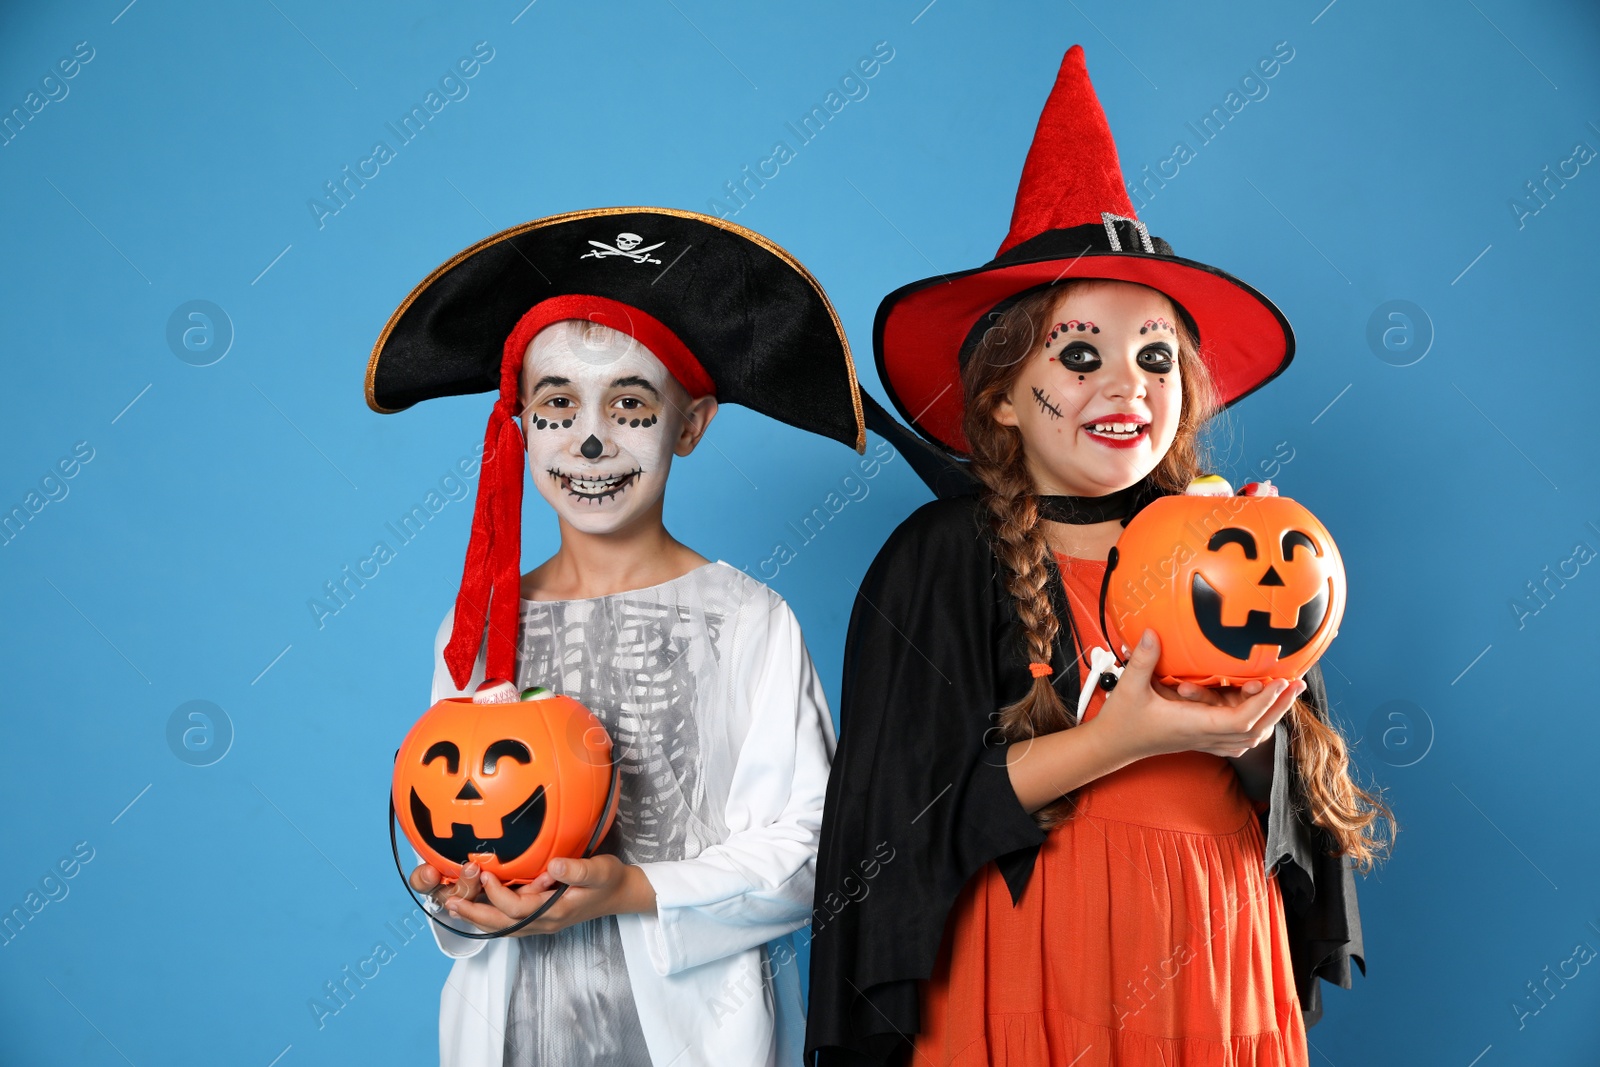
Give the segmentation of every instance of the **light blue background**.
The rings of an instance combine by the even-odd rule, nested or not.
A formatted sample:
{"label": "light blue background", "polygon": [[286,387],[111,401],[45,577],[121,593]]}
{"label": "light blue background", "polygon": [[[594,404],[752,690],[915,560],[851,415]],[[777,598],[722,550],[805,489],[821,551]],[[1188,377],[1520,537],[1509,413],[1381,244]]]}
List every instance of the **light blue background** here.
{"label": "light blue background", "polygon": [[[1574,561],[1538,602],[1527,591],[1600,537],[1593,267],[1600,168],[1585,164],[1520,226],[1510,201],[1582,143],[1600,150],[1600,37],[1592,4],[1547,2],[1029,3],[737,4],[682,0],[358,4],[95,2],[0,11],[0,109],[10,110],[81,40],[95,56],[0,152],[5,224],[1,506],[15,507],[82,440],[94,455],[0,552],[6,623],[0,910],[18,906],[81,840],[94,856],[0,952],[0,1062],[92,1064],[433,1063],[445,959],[426,936],[411,943],[320,1029],[308,1003],[412,909],[392,868],[382,820],[392,750],[427,702],[432,638],[459,580],[471,505],[454,501],[320,629],[308,605],[481,440],[489,397],[452,398],[388,417],[367,410],[361,383],[370,347],[394,305],[436,264],[490,232],[553,212],[620,203],[702,209],[883,40],[894,58],[736,217],[798,255],[835,299],[872,392],[871,319],[881,295],[910,280],[987,261],[1003,236],[1027,141],[1063,50],[1081,41],[1130,178],[1186,140],[1198,153],[1140,212],[1155,234],[1262,287],[1296,325],[1300,354],[1282,379],[1237,407],[1215,438],[1222,473],[1241,483],[1292,451],[1274,480],[1334,531],[1350,573],[1349,611],[1326,663],[1331,695],[1366,781],[1382,784],[1403,825],[1395,858],[1360,886],[1369,973],[1348,992],[1326,987],[1327,1018],[1310,1032],[1316,1064],[1594,1064],[1600,1044],[1600,964],[1562,963],[1600,940],[1596,719],[1591,692],[1600,574]],[[672,484],[668,526],[700,552],[755,570],[855,464],[842,447],[728,407]],[[771,580],[797,611],[833,700],[854,584],[889,531],[928,494],[897,460]],[[495,58],[322,229],[307,205],[482,40]],[[223,307],[236,335],[225,359],[197,368],[168,349],[168,316],[196,298]],[[195,768],[168,748],[167,720],[190,699],[222,707],[235,735],[221,761]],[[1209,145],[1188,130],[1283,40],[1294,57]],[[1380,357],[1367,340],[1369,317],[1388,300],[1413,301],[1428,354]],[[554,550],[554,527],[530,493],[524,567]]]}

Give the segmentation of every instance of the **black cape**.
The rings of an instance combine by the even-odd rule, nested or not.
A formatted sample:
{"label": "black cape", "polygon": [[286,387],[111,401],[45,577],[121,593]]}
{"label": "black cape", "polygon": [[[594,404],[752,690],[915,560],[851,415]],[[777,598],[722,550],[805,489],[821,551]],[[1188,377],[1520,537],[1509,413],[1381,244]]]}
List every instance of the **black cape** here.
{"label": "black cape", "polygon": [[[965,883],[989,861],[995,861],[1015,901],[1021,897],[1045,836],[1017,799],[1007,771],[1007,745],[999,738],[997,709],[1021,697],[1031,683],[1018,618],[987,536],[987,514],[976,497],[963,495],[927,503],[900,525],[877,556],[859,587],[849,626],[843,672],[840,736],[829,781],[819,845],[805,1058],[818,1067],[905,1063],[919,1025],[920,981],[932,975],[949,911]],[[1333,839],[1310,821],[1285,722],[1279,722],[1269,809],[1262,816],[1267,874],[1278,869],[1296,986],[1307,1027],[1321,1019],[1320,978],[1350,989],[1352,959],[1365,971],[1352,860],[1329,855]],[[1070,615],[1062,610],[1063,635],[1054,656],[1060,693],[1074,707],[1080,686],[1069,635]],[[1324,721],[1328,719],[1327,692],[1318,667],[1306,673],[1306,697]],[[1104,643],[1093,634],[1079,638],[1086,645]]]}

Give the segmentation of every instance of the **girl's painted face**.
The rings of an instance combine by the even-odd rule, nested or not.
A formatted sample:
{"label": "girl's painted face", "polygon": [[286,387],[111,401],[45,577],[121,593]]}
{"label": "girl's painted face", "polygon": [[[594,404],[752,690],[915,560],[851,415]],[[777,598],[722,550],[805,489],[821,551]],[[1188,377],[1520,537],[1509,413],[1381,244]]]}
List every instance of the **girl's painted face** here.
{"label": "girl's painted face", "polygon": [[1167,296],[1143,285],[1109,281],[1070,290],[1057,301],[1044,339],[1037,341],[1006,399],[994,411],[996,422],[1020,429],[1029,470],[1041,495],[1103,496],[1136,483],[1156,467],[1175,439],[1181,410],[1176,312]]}
{"label": "girl's painted face", "polygon": [[708,397],[693,401],[656,356],[627,334],[588,322],[563,320],[541,330],[528,345],[523,368],[523,422],[530,470],[537,490],[565,522],[584,533],[605,534],[621,530],[661,501],[673,454],[688,455],[715,411],[715,401]]}

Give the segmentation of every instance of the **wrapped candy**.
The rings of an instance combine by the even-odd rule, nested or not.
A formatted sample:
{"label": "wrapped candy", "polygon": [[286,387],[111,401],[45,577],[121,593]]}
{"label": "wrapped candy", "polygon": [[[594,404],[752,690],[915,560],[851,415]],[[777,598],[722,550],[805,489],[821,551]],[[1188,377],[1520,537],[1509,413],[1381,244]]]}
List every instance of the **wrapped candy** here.
{"label": "wrapped candy", "polygon": [[1183,494],[1189,496],[1214,496],[1221,497],[1233,495],[1234,491],[1230,483],[1220,475],[1210,474],[1193,478]]}
{"label": "wrapped candy", "polygon": [[491,704],[512,703],[518,701],[518,692],[514,684],[508,681],[490,679],[481,684],[474,693],[470,701],[475,704]]}

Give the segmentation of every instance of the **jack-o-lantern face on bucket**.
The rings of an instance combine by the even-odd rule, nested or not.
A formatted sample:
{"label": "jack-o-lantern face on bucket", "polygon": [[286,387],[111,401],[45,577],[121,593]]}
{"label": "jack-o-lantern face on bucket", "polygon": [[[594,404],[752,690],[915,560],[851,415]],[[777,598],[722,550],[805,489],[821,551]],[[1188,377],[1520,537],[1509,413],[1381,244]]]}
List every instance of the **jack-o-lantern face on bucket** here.
{"label": "jack-o-lantern face on bucket", "polygon": [[[552,695],[539,699],[497,704],[475,704],[466,698],[446,698],[429,710],[413,727],[396,756],[391,798],[402,828],[420,855],[449,879],[457,877],[462,866],[471,860],[509,884],[530,881],[543,872],[550,858],[581,855],[590,841],[602,838],[615,814],[611,749],[609,737],[597,718],[574,699]],[[594,834],[602,818],[607,826]]]}
{"label": "jack-o-lantern face on bucket", "polygon": [[[1217,554],[1238,550],[1244,561],[1230,560],[1218,566],[1199,565],[1192,576],[1191,589],[1196,623],[1209,642],[1235,659],[1248,660],[1256,646],[1276,646],[1279,660],[1297,654],[1320,629],[1327,615],[1330,596],[1325,569],[1310,561],[1295,562],[1295,552],[1323,555],[1311,534],[1299,529],[1286,529],[1276,536],[1275,545],[1281,546],[1276,561],[1269,551],[1264,559],[1254,531],[1237,525],[1220,530],[1207,541],[1207,552]],[[1295,623],[1286,627],[1274,626],[1273,619],[1283,614],[1282,604],[1294,609]],[[1237,616],[1241,609],[1247,612],[1243,623],[1224,622],[1225,614]],[[1218,584],[1206,579],[1208,569]],[[1258,567],[1250,568],[1248,562],[1257,561]]]}
{"label": "jack-o-lantern face on bucket", "polygon": [[1107,592],[1107,619],[1129,644],[1148,626],[1161,638],[1162,651],[1156,675],[1169,686],[1181,680],[1212,686],[1239,685],[1248,679],[1297,678],[1321,656],[1335,635],[1344,609],[1346,586],[1341,556],[1326,528],[1303,506],[1285,496],[1181,496],[1162,497],[1146,506],[1127,526],[1117,542],[1117,560]]}
{"label": "jack-o-lantern face on bucket", "polygon": [[542,830],[546,809],[545,790],[527,744],[515,738],[500,738],[464,762],[458,742],[443,737],[431,743],[421,757],[425,772],[412,781],[409,801],[410,813],[420,837],[441,856],[464,865],[473,853],[491,853],[502,863],[509,863],[527,851]]}

